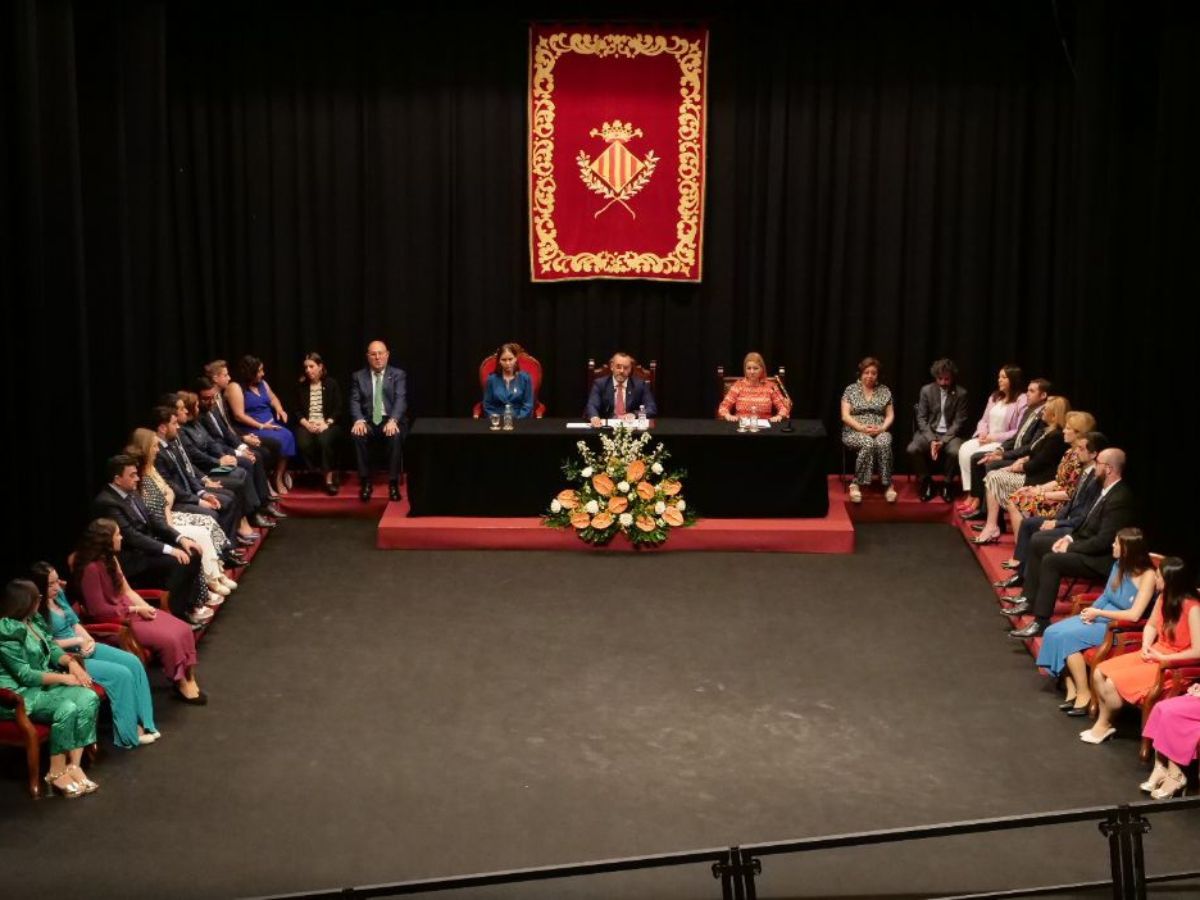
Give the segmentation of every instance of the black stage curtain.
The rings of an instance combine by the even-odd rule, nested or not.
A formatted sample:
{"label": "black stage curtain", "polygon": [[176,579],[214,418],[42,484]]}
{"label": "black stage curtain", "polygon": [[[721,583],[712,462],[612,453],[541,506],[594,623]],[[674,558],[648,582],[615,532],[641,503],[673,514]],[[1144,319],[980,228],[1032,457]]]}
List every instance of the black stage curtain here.
{"label": "black stage curtain", "polygon": [[367,339],[383,337],[408,375],[417,414],[467,415],[477,395],[476,364],[502,340],[519,339],[544,362],[550,415],[574,415],[584,403],[584,360],[622,348],[661,364],[660,404],[666,415],[703,416],[715,405],[714,366],[736,367],[749,348],[788,368],[798,416],[823,418],[836,434],[837,401],[861,355],[878,355],[897,398],[900,446],[931,359],[954,356],[978,408],[1003,361],[1049,377],[1131,454],[1131,472],[1156,548],[1195,552],[1189,518],[1200,497],[1191,469],[1190,326],[1198,286],[1194,256],[1200,30],[1194,5],[1182,2],[805,2],[781,12],[756,4],[640,7],[630,15],[702,18],[712,24],[704,282],[699,285],[593,282],[533,286],[529,281],[526,203],[526,29],[528,20],[565,18],[564,10],[403,12],[391,2],[262,3],[17,0],[2,12],[0,277],[6,294],[7,507],[27,525],[4,552],[11,567],[67,548],[101,479],[101,465],[163,390],[186,385],[206,358],[262,355],[275,390],[290,399],[303,352],[318,348],[341,379],[358,365]]}

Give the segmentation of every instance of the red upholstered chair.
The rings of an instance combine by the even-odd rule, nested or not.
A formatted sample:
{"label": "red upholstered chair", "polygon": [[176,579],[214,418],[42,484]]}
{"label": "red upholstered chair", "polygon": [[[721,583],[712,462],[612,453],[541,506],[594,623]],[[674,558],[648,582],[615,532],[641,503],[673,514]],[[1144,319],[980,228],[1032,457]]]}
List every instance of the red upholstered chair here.
{"label": "red upholstered chair", "polygon": [[[517,364],[518,370],[528,373],[532,381],[535,397],[540,398],[543,375],[542,365],[537,359],[522,348],[518,356]],[[480,391],[484,389],[488,378],[496,369],[496,359],[494,354],[483,359],[479,365],[478,376]],[[535,401],[534,418],[543,418],[545,413],[545,405],[539,399]],[[483,410],[482,402],[475,402],[472,414],[474,418],[481,418]]]}
{"label": "red upholstered chair", "polygon": [[[40,776],[40,746],[49,740],[50,726],[31,721],[26,713],[24,701],[20,695],[7,689],[0,688],[0,707],[14,712],[15,719],[0,719],[0,745],[19,746],[25,749],[29,794],[36,799],[42,795],[43,791]],[[99,684],[92,684],[102,703],[107,699],[105,692]],[[89,762],[94,761],[97,749],[94,744],[87,749]]]}
{"label": "red upholstered chair", "polygon": [[[1178,696],[1186,692],[1190,685],[1200,681],[1200,660],[1189,660],[1161,664],[1158,679],[1140,705],[1141,709],[1141,724],[1143,732],[1153,707],[1160,701]],[[1141,762],[1148,762],[1152,754],[1152,741],[1144,736],[1141,740],[1140,756]]]}

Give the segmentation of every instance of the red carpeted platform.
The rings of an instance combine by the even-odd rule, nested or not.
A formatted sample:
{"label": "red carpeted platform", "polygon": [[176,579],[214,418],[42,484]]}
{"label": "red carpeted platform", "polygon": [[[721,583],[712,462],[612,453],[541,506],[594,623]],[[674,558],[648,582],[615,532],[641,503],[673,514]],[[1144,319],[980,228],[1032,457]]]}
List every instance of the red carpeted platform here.
{"label": "red carpeted platform", "polygon": [[896,476],[893,481],[898,495],[896,503],[887,503],[883,488],[877,481],[862,492],[862,503],[851,504],[845,483],[837,476],[830,476],[830,494],[831,506],[836,498],[845,503],[852,521],[868,523],[891,522],[924,523],[951,523],[955,504],[945,502],[937,497],[927,502],[920,502],[917,481],[906,476]]}
{"label": "red carpeted platform", "polygon": [[345,473],[338,494],[331,496],[324,492],[319,475],[306,477],[296,481],[291,491],[279,499],[278,504],[289,516],[304,517],[336,517],[379,518],[388,504],[386,475],[380,474],[375,477],[372,499],[365,503],[358,498],[359,484],[357,476]]}

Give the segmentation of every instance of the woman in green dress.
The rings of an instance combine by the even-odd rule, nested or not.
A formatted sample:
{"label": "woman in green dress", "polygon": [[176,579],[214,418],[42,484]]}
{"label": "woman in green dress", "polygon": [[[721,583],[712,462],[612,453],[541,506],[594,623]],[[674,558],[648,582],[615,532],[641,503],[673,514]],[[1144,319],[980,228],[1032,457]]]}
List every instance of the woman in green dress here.
{"label": "woman in green dress", "polygon": [[36,622],[40,594],[33,582],[15,579],[6,585],[0,600],[0,686],[21,695],[30,720],[50,725],[50,767],[44,781],[54,789],[70,799],[97,790],[98,785],[88,778],[81,767],[83,749],[96,742],[96,724],[99,707],[98,695],[91,689],[92,680],[80,663],[51,640]]}

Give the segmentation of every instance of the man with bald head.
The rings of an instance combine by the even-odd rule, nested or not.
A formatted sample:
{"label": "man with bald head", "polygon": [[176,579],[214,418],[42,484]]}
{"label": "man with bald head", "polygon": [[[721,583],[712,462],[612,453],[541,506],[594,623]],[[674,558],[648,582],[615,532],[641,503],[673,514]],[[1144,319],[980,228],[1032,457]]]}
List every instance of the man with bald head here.
{"label": "man with bald head", "polygon": [[353,422],[351,429],[360,480],[360,501],[370,500],[373,488],[370,469],[370,445],[372,441],[383,442],[388,448],[389,497],[392,501],[401,499],[399,484],[406,411],[406,376],[404,370],[388,365],[389,351],[384,341],[371,341],[367,349],[367,367],[354,373],[351,386],[350,412]]}
{"label": "man with bald head", "polygon": [[1042,634],[1049,625],[1063,576],[1105,579],[1113,563],[1112,546],[1118,531],[1135,523],[1135,510],[1132,492],[1122,478],[1127,456],[1119,448],[1107,448],[1099,453],[1094,464],[1094,476],[1102,487],[1099,494],[1079,525],[1068,534],[1057,539],[1047,550],[1035,540],[1031,541],[1027,570],[1025,595],[1014,599],[1017,605],[1005,614],[1018,615],[1031,611],[1035,619],[1026,627],[1009,632],[1010,636],[1022,640]]}

